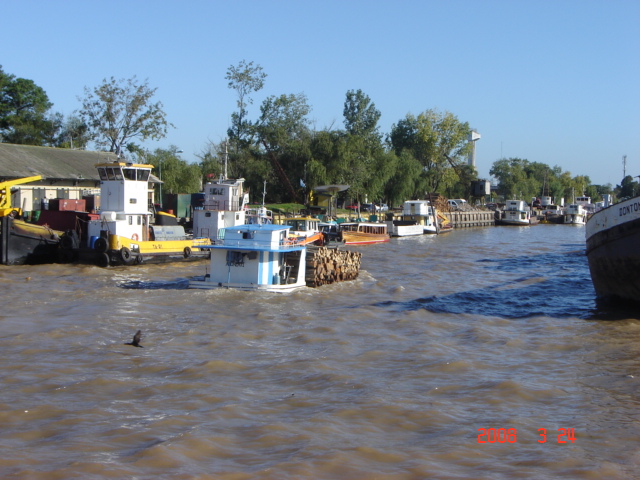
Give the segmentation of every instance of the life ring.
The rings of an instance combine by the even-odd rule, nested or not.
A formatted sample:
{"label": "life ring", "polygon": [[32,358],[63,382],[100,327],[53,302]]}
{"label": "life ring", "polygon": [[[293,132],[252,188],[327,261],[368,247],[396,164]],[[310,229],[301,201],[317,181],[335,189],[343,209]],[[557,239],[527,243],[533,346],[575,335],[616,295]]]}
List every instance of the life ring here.
{"label": "life ring", "polygon": [[134,241],[138,241],[139,239],[139,238],[138,234],[134,233],[131,238]]}
{"label": "life ring", "polygon": [[183,254],[185,259],[189,258],[190,257],[192,253],[191,248],[187,246],[187,247],[184,248]]}

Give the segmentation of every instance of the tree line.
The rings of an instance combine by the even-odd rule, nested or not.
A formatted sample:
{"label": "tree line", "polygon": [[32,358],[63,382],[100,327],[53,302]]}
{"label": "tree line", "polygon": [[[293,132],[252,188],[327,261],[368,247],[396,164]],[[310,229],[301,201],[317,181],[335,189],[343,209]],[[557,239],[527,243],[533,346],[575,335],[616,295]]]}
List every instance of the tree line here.
{"label": "tree line", "polygon": [[[382,201],[395,206],[407,199],[426,198],[432,192],[451,198],[471,198],[471,181],[477,180],[477,172],[466,162],[473,146],[468,140],[472,128],[451,113],[428,109],[416,115],[410,113],[392,125],[389,133],[381,133],[379,125],[381,114],[370,97],[361,90],[348,90],[345,97],[342,128],[313,129],[309,115],[313,109],[304,93],[267,96],[259,107],[259,115],[251,119],[248,108],[253,102],[252,95],[265,87],[267,75],[260,65],[244,60],[227,68],[225,79],[236,95],[236,110],[230,113],[230,124],[225,142],[206,142],[195,164],[181,159],[178,148],[148,150],[142,146],[144,141],[163,139],[172,127],[160,102],[153,99],[157,90],[136,78],[117,80],[112,77],[93,89],[85,86],[80,108],[67,118],[51,111],[52,105],[43,89],[31,81],[4,72],[0,65],[0,142],[68,148],[87,148],[92,141],[96,148],[115,153],[122,157],[154,165],[156,174],[161,174],[165,193],[194,193],[200,191],[203,180],[218,176],[227,169],[229,176],[245,178],[247,187],[258,197],[266,180],[268,201],[306,203],[315,186],[331,184],[349,185],[349,197],[355,200]],[[543,195],[567,199],[585,193],[597,200],[604,193],[637,193],[639,184],[630,177],[615,188],[592,185],[588,176],[573,176],[559,167],[517,158],[503,158],[494,162],[490,172],[499,182],[497,194],[506,199],[517,197],[525,200]]]}

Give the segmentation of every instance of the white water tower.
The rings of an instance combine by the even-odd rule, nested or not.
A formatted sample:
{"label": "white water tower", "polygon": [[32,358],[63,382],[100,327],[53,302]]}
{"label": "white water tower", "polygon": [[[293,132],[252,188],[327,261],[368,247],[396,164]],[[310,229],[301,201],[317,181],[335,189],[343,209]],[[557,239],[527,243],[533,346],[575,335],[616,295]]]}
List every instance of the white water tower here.
{"label": "white water tower", "polygon": [[482,137],[476,130],[472,130],[468,137],[468,141],[472,143],[472,150],[469,156],[468,161],[468,166],[476,167],[476,142]]}

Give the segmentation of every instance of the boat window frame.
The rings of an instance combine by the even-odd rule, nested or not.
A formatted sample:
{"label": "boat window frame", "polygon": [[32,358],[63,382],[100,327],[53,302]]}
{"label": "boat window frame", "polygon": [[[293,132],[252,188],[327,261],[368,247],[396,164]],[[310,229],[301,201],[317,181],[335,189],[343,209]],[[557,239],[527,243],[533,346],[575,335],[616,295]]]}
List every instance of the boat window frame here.
{"label": "boat window frame", "polygon": [[123,168],[122,170],[124,179],[127,181],[136,181],[137,179],[137,169],[128,167],[129,168]]}

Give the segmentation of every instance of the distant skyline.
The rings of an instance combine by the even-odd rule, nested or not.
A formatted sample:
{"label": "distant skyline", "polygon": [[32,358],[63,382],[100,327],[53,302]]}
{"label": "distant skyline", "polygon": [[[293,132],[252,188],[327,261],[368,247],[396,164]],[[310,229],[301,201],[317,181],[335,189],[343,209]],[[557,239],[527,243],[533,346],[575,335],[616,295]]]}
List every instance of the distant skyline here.
{"label": "distant skyline", "polygon": [[85,87],[97,87],[106,78],[127,79],[135,76],[157,90],[154,99],[163,103],[169,121],[176,126],[161,142],[145,142],[146,149],[179,147],[183,159],[194,163],[209,141],[223,141],[238,99],[224,79],[227,69],[243,60],[261,65],[267,75],[264,88],[252,96],[249,117],[256,120],[262,100],[271,95],[305,93],[312,110],[310,116],[315,129],[343,128],[343,107],[347,91],[361,89],[381,113],[380,130],[385,134],[409,113],[416,115],[428,109],[451,112],[482,135],[476,146],[476,163],[480,177],[488,178],[492,163],[503,157],[516,157],[559,167],[573,175],[588,175],[594,184],[619,184],[623,177],[623,155],[627,156],[627,175],[640,175],[640,33],[640,2],[636,0],[503,0],[399,1],[353,0],[310,2],[288,0],[222,1],[115,0],[107,2],[78,1],[4,0],[0,64],[6,73],[30,79],[45,90],[55,111],[68,115],[79,109]]}

